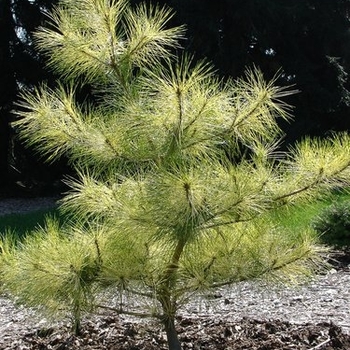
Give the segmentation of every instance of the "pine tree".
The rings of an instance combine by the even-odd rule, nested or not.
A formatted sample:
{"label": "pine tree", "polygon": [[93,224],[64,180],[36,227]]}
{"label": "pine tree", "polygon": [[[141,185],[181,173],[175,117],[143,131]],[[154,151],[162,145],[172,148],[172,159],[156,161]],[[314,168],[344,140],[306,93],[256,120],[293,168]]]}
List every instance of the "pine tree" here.
{"label": "pine tree", "polygon": [[[290,107],[281,100],[293,91],[265,81],[258,69],[248,71],[243,79],[222,81],[215,74],[214,68],[208,62],[196,62],[180,50],[179,42],[184,36],[183,27],[168,28],[167,24],[173,13],[167,8],[142,5],[132,8],[126,0],[61,0],[60,5],[51,16],[51,28],[39,28],[36,35],[38,48],[47,54],[50,67],[62,75],[62,81],[55,91],[44,86],[23,93],[15,126],[25,143],[36,148],[51,162],[65,154],[76,169],[78,177],[66,179],[72,190],[61,201],[61,211],[71,219],[61,226],[55,219],[48,219],[47,224],[18,243],[8,238],[2,241],[0,267],[2,288],[29,305],[42,305],[56,317],[62,311],[71,313],[77,334],[83,312],[108,307],[118,313],[156,318],[164,325],[170,350],[181,349],[175,322],[180,307],[196,294],[240,281],[266,277],[289,281],[307,277],[320,266],[324,249],[317,245],[317,238],[312,231],[292,232],[278,226],[268,213],[282,206],[286,208],[302,201],[312,200],[335,187],[349,182],[350,138],[346,133],[325,141],[307,139],[286,153],[277,152],[281,134],[276,119],[290,119]],[[79,106],[74,97],[79,88],[87,83],[94,87],[95,100]],[[118,296],[119,304],[112,308],[108,296]],[[131,301],[138,301],[135,310]]]}

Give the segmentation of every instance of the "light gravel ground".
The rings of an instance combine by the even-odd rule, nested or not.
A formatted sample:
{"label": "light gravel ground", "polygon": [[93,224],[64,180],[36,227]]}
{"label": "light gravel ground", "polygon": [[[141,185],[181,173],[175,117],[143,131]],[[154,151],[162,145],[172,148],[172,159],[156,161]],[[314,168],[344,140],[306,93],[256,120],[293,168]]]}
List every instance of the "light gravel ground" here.
{"label": "light gravel ground", "polygon": [[218,299],[207,303],[204,298],[199,305],[201,305],[201,309],[190,307],[187,312],[192,313],[206,314],[209,313],[215,315],[219,318],[227,318],[238,320],[244,317],[263,320],[277,319],[299,324],[306,323],[332,322],[339,326],[341,326],[344,332],[350,334],[350,266],[339,270],[333,269],[325,275],[316,277],[313,281],[302,286],[291,288],[274,288],[270,286],[267,287],[258,283],[252,282],[243,282],[228,288],[220,290],[216,295]]}

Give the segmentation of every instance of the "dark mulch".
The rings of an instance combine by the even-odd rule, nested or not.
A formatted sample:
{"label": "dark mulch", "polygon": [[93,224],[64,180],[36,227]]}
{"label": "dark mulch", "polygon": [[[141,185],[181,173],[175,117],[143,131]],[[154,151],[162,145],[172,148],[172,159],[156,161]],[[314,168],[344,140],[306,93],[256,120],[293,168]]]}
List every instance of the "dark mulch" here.
{"label": "dark mulch", "polygon": [[[239,322],[231,322],[209,318],[198,318],[184,318],[178,319],[178,327],[179,335],[184,350],[191,349],[232,349],[239,350],[243,349],[256,350],[288,349],[311,350],[350,349],[350,335],[344,334],[340,328],[330,323],[295,325],[277,320],[271,321],[263,321],[244,319]],[[22,340],[22,349],[42,350],[46,349],[61,350],[66,349],[75,350],[79,349],[94,350],[114,349],[123,350],[146,350],[167,349],[165,336],[160,327],[153,324],[122,322],[119,318],[106,317],[96,322],[85,322],[80,336],[72,336],[68,329],[43,329],[34,333],[26,334]],[[8,349],[15,349],[9,344]]]}

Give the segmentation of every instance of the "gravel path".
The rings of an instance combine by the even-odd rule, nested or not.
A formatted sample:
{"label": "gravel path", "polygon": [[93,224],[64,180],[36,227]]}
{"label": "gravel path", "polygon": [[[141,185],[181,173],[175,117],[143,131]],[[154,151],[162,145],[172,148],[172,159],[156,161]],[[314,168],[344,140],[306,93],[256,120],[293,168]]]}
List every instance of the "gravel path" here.
{"label": "gravel path", "polygon": [[204,299],[198,302],[199,307],[191,306],[188,310],[188,314],[195,314],[202,315],[211,314],[218,318],[223,318],[237,320],[244,318],[248,318],[264,320],[277,319],[299,324],[305,323],[309,323],[331,322],[341,327],[345,333],[350,334],[350,266],[338,270],[333,269],[326,275],[317,277],[314,281],[303,286],[292,288],[271,288],[271,286],[266,288],[261,284],[252,282],[243,282],[228,288],[223,289],[214,295],[215,300],[209,302]]}
{"label": "gravel path", "polygon": [[6,215],[16,213],[25,213],[42,209],[56,207],[59,197],[40,197],[38,198],[16,198],[0,199],[0,215]]}

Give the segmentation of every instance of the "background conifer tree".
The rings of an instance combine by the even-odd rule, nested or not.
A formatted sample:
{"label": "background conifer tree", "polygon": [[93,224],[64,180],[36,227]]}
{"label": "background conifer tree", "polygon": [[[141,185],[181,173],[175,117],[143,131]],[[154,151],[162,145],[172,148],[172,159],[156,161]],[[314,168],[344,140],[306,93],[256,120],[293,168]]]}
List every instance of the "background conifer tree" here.
{"label": "background conifer tree", "polygon": [[[115,312],[156,318],[164,325],[170,350],[182,349],[176,330],[175,317],[181,306],[196,294],[214,288],[244,280],[266,277],[289,281],[309,276],[322,262],[322,248],[318,246],[313,232],[290,232],[278,226],[264,214],[276,208],[314,199],[334,186],[349,183],[350,139],[346,133],[323,142],[307,139],[285,154],[277,152],[280,133],[276,118],[289,119],[290,108],[281,99],[293,91],[275,86],[273,82],[265,82],[259,70],[248,71],[244,79],[222,81],[217,78],[211,65],[205,62],[193,62],[190,56],[180,53],[178,41],[183,35],[183,27],[169,29],[166,25],[172,14],[167,8],[141,5],[132,9],[126,0],[62,0],[59,7],[51,15],[52,27],[39,28],[36,35],[38,48],[47,54],[49,65],[63,77],[56,90],[43,86],[23,94],[18,113],[20,119],[15,125],[27,145],[36,147],[50,162],[67,155],[78,174],[78,178],[66,180],[72,189],[61,202],[61,209],[72,219],[61,226],[53,219],[48,219],[46,226],[27,236],[23,242],[16,244],[8,238],[3,240],[0,270],[3,289],[18,297],[29,305],[42,305],[54,315],[67,310],[71,312],[75,329],[78,333],[83,312],[110,306],[107,295],[119,295],[119,304],[113,308]],[[93,85],[97,103],[75,103],[75,92],[86,83]],[[130,302],[137,299],[138,303],[135,310]]]}

